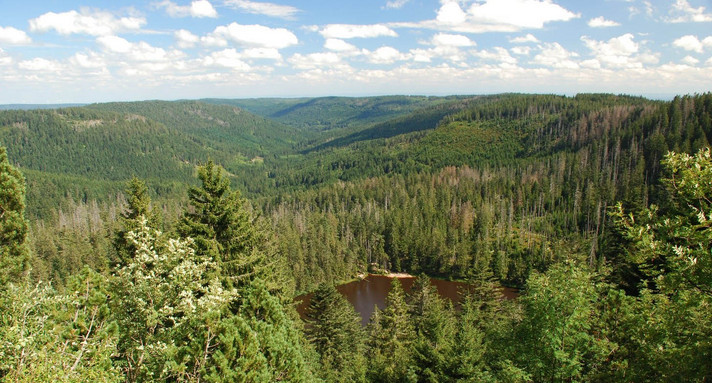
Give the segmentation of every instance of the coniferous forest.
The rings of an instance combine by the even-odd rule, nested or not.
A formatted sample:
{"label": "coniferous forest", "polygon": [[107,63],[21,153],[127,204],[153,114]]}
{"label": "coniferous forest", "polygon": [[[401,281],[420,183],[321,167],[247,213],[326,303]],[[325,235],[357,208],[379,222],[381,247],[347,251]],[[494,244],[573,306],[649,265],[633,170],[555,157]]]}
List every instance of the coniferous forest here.
{"label": "coniferous forest", "polygon": [[[710,382],[712,373],[712,93],[678,96],[668,102],[611,94],[547,95],[505,94],[484,96],[261,99],[127,102],[49,109],[0,111],[0,381],[13,382]],[[408,293],[395,277],[383,308],[376,308],[367,326],[336,286],[371,273],[400,272],[418,276]],[[429,278],[468,282],[458,304],[440,296]],[[312,293],[303,318],[296,312],[295,296]],[[517,288],[520,296],[503,300],[499,287]]]}

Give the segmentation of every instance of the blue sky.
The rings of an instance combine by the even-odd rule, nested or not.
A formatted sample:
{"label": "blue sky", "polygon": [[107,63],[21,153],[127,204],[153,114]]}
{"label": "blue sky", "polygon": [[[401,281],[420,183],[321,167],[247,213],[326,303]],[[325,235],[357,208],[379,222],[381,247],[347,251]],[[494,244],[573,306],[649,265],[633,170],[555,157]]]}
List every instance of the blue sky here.
{"label": "blue sky", "polygon": [[453,0],[269,1],[235,0],[79,1],[73,0],[31,1],[0,1],[0,103],[57,103],[118,101],[123,100],[316,96],[337,95],[352,96],[394,94],[444,95],[513,92],[571,94],[582,92],[612,92],[658,97],[712,91],[712,0],[649,1],[645,0]]}

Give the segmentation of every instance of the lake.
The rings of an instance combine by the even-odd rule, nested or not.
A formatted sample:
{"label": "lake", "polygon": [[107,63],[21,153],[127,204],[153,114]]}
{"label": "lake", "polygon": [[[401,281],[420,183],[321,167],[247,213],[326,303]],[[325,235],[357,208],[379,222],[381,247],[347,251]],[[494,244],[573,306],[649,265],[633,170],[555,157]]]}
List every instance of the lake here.
{"label": "lake", "polygon": [[[381,309],[385,308],[386,297],[389,291],[392,277],[372,274],[361,280],[354,281],[341,285],[337,286],[337,290],[343,294],[361,316],[362,324],[366,326],[376,304]],[[468,284],[464,282],[449,281],[445,280],[431,278],[431,282],[437,289],[441,297],[448,298],[454,303],[458,303],[460,299],[460,292],[467,288]],[[305,294],[295,298],[299,315],[304,319],[305,312],[311,298],[312,294]],[[416,277],[401,277],[400,280],[406,293],[410,292]],[[504,298],[512,299],[518,296],[518,291],[515,289],[503,287],[500,290]]]}

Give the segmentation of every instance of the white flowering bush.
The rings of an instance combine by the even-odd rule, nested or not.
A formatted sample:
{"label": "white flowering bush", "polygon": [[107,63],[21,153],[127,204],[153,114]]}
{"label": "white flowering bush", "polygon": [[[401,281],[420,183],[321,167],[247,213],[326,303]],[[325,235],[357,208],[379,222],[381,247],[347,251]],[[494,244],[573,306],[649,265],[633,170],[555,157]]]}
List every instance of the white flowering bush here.
{"label": "white flowering bush", "polygon": [[195,253],[190,239],[166,239],[161,232],[149,227],[145,218],[141,218],[139,228],[128,233],[127,238],[136,250],[134,259],[117,271],[114,281],[114,290],[117,294],[115,312],[121,328],[119,347],[126,376],[129,381],[142,381],[160,379],[167,379],[179,381],[197,381],[216,344],[216,328],[227,306],[238,297],[236,291],[223,288],[215,271],[215,263],[210,259]]}

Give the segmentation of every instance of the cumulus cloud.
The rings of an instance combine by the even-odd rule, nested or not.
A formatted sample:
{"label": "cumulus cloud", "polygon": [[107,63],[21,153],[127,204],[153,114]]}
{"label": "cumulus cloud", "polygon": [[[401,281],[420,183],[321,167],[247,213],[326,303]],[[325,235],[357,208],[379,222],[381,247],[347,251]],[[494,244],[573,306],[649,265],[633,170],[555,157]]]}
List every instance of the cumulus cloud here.
{"label": "cumulus cloud", "polygon": [[326,49],[337,52],[353,52],[358,51],[358,48],[352,44],[340,39],[328,38],[330,39],[326,39],[324,46]]}
{"label": "cumulus cloud", "polygon": [[0,26],[0,43],[16,45],[24,44],[28,44],[32,41],[30,37],[23,31],[17,29],[13,27],[4,27]]}
{"label": "cumulus cloud", "polygon": [[592,40],[585,36],[581,39],[600,63],[610,67],[623,68],[642,68],[643,64],[657,63],[658,59],[657,55],[647,53],[639,54],[640,47],[638,43],[634,41],[634,36],[629,33],[612,38],[607,41],[600,41]]}
{"label": "cumulus cloud", "polygon": [[698,59],[688,55],[682,59],[681,60],[682,63],[692,66],[698,65],[699,61]]}
{"label": "cumulus cloud", "polygon": [[208,0],[193,0],[190,5],[183,6],[179,5],[169,0],[165,0],[155,5],[160,8],[165,8],[168,15],[175,18],[186,17],[204,18],[205,17],[214,18],[218,16],[217,12]]}
{"label": "cumulus cloud", "polygon": [[396,49],[392,47],[388,46],[384,46],[379,48],[374,51],[367,54],[369,62],[376,64],[391,64],[397,61],[407,60],[408,56],[402,53]]}
{"label": "cumulus cloud", "polygon": [[206,66],[216,66],[231,69],[237,71],[245,72],[251,69],[250,65],[242,60],[243,56],[233,48],[229,48],[218,52],[213,52],[208,56],[203,58],[202,64]]}
{"label": "cumulus cloud", "polygon": [[298,53],[289,58],[289,62],[294,68],[305,70],[321,67],[330,67],[341,63],[341,59],[338,54],[331,52],[318,52],[320,53],[315,53],[303,55]]}
{"label": "cumulus cloud", "polygon": [[670,12],[671,17],[666,20],[673,23],[696,22],[712,22],[712,13],[706,13],[706,8],[702,6],[695,8],[689,4],[688,0],[676,0],[671,9]]}
{"label": "cumulus cloud", "polygon": [[181,29],[174,32],[174,36],[176,40],[176,45],[180,48],[190,48],[195,46],[200,40],[200,38],[191,32],[185,29]]}
{"label": "cumulus cloud", "polygon": [[549,22],[562,21],[567,21],[580,16],[554,3],[550,0],[485,0],[472,3],[468,8],[464,9],[462,1],[452,0],[441,0],[442,6],[438,9],[436,19],[415,23],[405,23],[393,24],[404,27],[421,27],[469,33],[500,32],[514,32],[526,29],[539,29]]}
{"label": "cumulus cloud", "polygon": [[687,35],[676,39],[673,43],[673,45],[688,51],[693,51],[698,53],[702,53],[705,48],[712,48],[712,36],[709,36],[702,40],[699,40],[696,36],[692,35]]}
{"label": "cumulus cloud", "polygon": [[468,47],[475,46],[476,44],[466,36],[453,34],[437,33],[432,39],[432,44],[438,46]]}
{"label": "cumulus cloud", "polygon": [[610,20],[606,19],[602,16],[588,20],[588,25],[589,27],[598,28],[611,27],[620,26],[621,24],[617,22]]}
{"label": "cumulus cloud", "polygon": [[62,35],[79,34],[86,34],[96,36],[112,35],[119,32],[130,31],[137,31],[146,23],[146,19],[142,17],[126,16],[128,17],[118,17],[111,13],[102,11],[95,11],[87,9],[83,9],[79,12],[74,10],[61,13],[48,12],[34,19],[29,20],[30,30],[34,32],[45,32],[53,30]]}
{"label": "cumulus cloud", "polygon": [[226,40],[242,45],[257,47],[281,49],[298,44],[298,38],[289,30],[282,28],[272,28],[260,25],[242,25],[234,22],[226,26],[218,26],[211,35],[206,36],[203,40],[206,44],[222,46],[226,45]]}
{"label": "cumulus cloud", "polygon": [[105,68],[107,64],[105,59],[99,55],[94,52],[88,53],[77,53],[69,60],[73,65],[78,67],[88,69]]}
{"label": "cumulus cloud", "polygon": [[265,2],[258,2],[246,0],[226,0],[225,5],[253,14],[257,14],[286,19],[292,19],[300,10],[294,7]]}
{"label": "cumulus cloud", "polygon": [[531,34],[527,34],[527,35],[514,38],[508,40],[512,43],[520,43],[518,44],[527,43],[538,43],[539,41],[536,37]]}
{"label": "cumulus cloud", "polygon": [[176,50],[168,51],[162,48],[153,46],[143,41],[137,43],[131,42],[123,38],[116,36],[100,36],[97,41],[104,51],[111,54],[120,54],[122,59],[127,59],[142,62],[167,62],[179,59],[185,56],[183,52]]}
{"label": "cumulus cloud", "polygon": [[529,55],[531,51],[531,47],[527,46],[516,46],[511,48],[511,52],[518,55]]}
{"label": "cumulus cloud", "polygon": [[558,43],[548,43],[540,46],[540,53],[535,56],[533,60],[533,63],[549,67],[561,69],[575,69],[579,68],[579,64],[574,60],[579,56],[577,53],[566,50],[565,48]]}
{"label": "cumulus cloud", "polygon": [[495,47],[491,50],[485,50],[479,51],[474,53],[475,56],[480,58],[484,60],[494,61],[503,63],[508,64],[517,64],[517,59],[511,56],[507,50],[501,47]]}
{"label": "cumulus cloud", "polygon": [[401,8],[411,0],[391,0],[386,3],[385,8],[388,9],[399,9]]}
{"label": "cumulus cloud", "polygon": [[53,60],[48,60],[40,57],[29,60],[22,61],[18,63],[18,67],[25,70],[40,72],[55,72],[61,70],[62,66],[60,62]]}
{"label": "cumulus cloud", "polygon": [[319,31],[319,33],[326,38],[346,39],[357,38],[373,38],[383,36],[396,37],[397,33],[387,26],[379,24],[371,25],[361,25],[339,24],[329,24]]}

